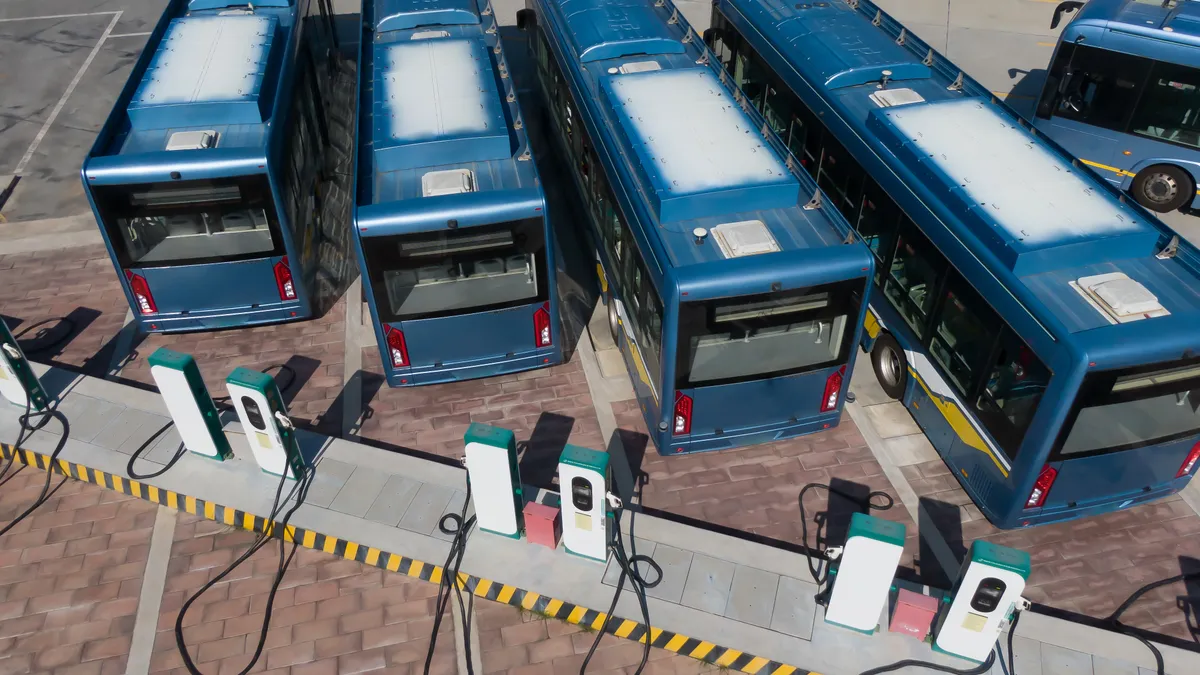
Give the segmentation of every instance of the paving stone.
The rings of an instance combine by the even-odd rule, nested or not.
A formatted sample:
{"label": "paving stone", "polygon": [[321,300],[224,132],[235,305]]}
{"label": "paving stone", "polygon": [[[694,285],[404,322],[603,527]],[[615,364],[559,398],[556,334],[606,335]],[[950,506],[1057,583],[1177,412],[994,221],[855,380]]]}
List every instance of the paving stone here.
{"label": "paving stone", "polygon": [[70,419],[72,439],[91,442],[125,410],[125,406],[118,404],[89,397],[73,394],[87,400],[81,400],[79,412]]}
{"label": "paving stone", "polygon": [[1088,654],[1060,647],[1056,645],[1042,643],[1041,652],[1042,669],[1044,673],[1056,675],[1092,675],[1093,671],[1092,656]]}
{"label": "paving stone", "polygon": [[780,575],[737,564],[728,602],[723,615],[728,618],[766,628],[770,626]]}
{"label": "paving stone", "polygon": [[[619,580],[621,570],[614,558],[610,555],[604,575],[601,582],[606,585],[615,587]],[[646,555],[653,558],[657,547],[657,543],[652,541],[636,538],[636,549],[638,555]],[[652,574],[652,570],[646,565],[642,565],[639,571],[646,575]]]}
{"label": "paving stone", "polygon": [[368,520],[394,526],[398,524],[415,497],[420,486],[420,482],[410,478],[392,475],[388,478],[382,490],[365,515]]}
{"label": "paving stone", "polygon": [[1138,670],[1138,666],[1122,661],[1118,661],[1093,655],[1092,658],[1092,668],[1094,675],[1139,675]]}
{"label": "paving stone", "polygon": [[360,466],[355,468],[352,474],[328,508],[332,510],[362,518],[366,515],[374,501],[378,497],[387,481],[388,475],[371,468]]}
{"label": "paving stone", "polygon": [[770,626],[772,630],[809,640],[812,633],[812,627],[816,611],[816,603],[815,596],[816,588],[813,584],[789,577],[781,576],[778,584]]}
{"label": "paving stone", "polygon": [[[463,514],[463,506],[466,499],[465,493],[460,491],[454,491],[449,501],[443,511],[443,515],[448,514],[452,514],[459,515]],[[435,524],[432,536],[445,541],[452,541],[455,535],[443,533],[439,526],[442,515],[438,519],[438,524]],[[463,521],[465,524],[475,513],[473,502],[467,506]]]}
{"label": "paving stone", "polygon": [[727,605],[736,567],[734,563],[698,554],[694,554],[681,601],[683,605],[713,614],[723,615]]}
{"label": "paving stone", "polygon": [[693,558],[692,552],[658,543],[652,557],[662,569],[662,578],[659,585],[646,591],[647,595],[674,603],[680,602]]}
{"label": "paving stone", "polygon": [[398,527],[430,536],[437,528],[440,520],[455,493],[453,489],[443,486],[423,483],[418,490],[412,502],[400,521]]}
{"label": "paving stone", "polygon": [[126,409],[120,413],[116,420],[95,437],[92,442],[103,447],[115,450],[124,454],[130,454],[144,444],[165,426],[174,424],[169,416],[159,415],[136,409]]}
{"label": "paving stone", "polygon": [[356,466],[351,464],[323,457],[317,465],[315,475],[305,503],[327,508],[331,505],[353,473]]}

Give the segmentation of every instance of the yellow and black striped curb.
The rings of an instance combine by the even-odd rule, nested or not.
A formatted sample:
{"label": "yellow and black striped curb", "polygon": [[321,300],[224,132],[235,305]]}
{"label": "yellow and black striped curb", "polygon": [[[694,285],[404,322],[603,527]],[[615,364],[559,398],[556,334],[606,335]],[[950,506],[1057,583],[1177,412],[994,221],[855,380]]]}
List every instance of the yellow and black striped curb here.
{"label": "yellow and black striped curb", "polygon": [[[819,675],[807,670],[615,616],[609,622],[605,613],[515,587],[459,572],[458,585],[476,596],[516,607],[544,616],[641,643],[649,639],[652,646],[702,661],[718,667],[754,675]],[[88,483],[227,525],[255,532],[267,532],[275,527],[273,522],[252,514],[59,459],[52,468],[54,472]],[[297,541],[302,546],[433,583],[441,583],[443,569],[439,566],[294,526],[288,526],[282,535],[285,541]],[[12,458],[21,463],[42,470],[51,466],[50,458],[46,455],[0,443],[0,452],[6,460]]]}

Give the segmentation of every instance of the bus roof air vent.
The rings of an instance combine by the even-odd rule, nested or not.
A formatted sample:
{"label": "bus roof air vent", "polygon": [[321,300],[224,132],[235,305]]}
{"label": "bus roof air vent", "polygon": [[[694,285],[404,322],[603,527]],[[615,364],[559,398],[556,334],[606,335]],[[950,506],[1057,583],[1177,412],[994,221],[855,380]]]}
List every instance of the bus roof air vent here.
{"label": "bus roof air vent", "polygon": [[662,70],[660,64],[655,61],[636,61],[622,64],[618,69],[621,74],[627,74]]}
{"label": "bus roof air vent", "polygon": [[474,192],[476,188],[474,172],[469,169],[454,169],[450,170],[433,171],[426,173],[422,176],[422,186],[423,196],[428,197]]}
{"label": "bus roof air vent", "polygon": [[193,131],[175,132],[169,137],[165,150],[169,151],[186,150],[201,150],[216,147],[219,136],[218,132],[214,130],[206,130],[202,131]]}
{"label": "bus roof air vent", "polygon": [[1113,324],[1130,322],[1150,318],[1165,316],[1171,314],[1161,304],[1157,297],[1137,281],[1130,278],[1124,273],[1116,272],[1085,277],[1069,283],[1072,287]]}
{"label": "bus roof air vent", "polygon": [[924,102],[925,100],[921,95],[911,89],[903,88],[896,89],[884,89],[871,94],[870,98],[878,107],[885,108]]}
{"label": "bus roof air vent", "polygon": [[450,32],[443,30],[426,30],[413,33],[410,40],[419,40],[450,37]]}
{"label": "bus roof air vent", "polygon": [[721,224],[711,229],[712,235],[726,259],[781,251],[778,243],[764,223],[760,220],[749,220]]}

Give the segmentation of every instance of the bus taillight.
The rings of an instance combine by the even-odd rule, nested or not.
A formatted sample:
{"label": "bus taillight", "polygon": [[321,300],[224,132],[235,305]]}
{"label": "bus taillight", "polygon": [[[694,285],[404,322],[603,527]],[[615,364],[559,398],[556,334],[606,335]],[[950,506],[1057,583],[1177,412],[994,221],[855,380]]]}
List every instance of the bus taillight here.
{"label": "bus taillight", "polygon": [[1193,446],[1176,474],[1176,478],[1182,477],[1191,473],[1200,459],[1200,441]]}
{"label": "bus taillight", "polygon": [[674,435],[684,435],[689,434],[692,420],[693,401],[692,398],[681,393],[677,392],[674,410]]}
{"label": "bus taillight", "polygon": [[828,376],[825,387],[821,408],[821,412],[828,412],[836,409],[838,402],[841,388],[842,388],[845,366],[843,366]]}
{"label": "bus taillight", "polygon": [[1050,490],[1057,476],[1057,470],[1047,464],[1042,469],[1027,500],[1025,508],[1037,508],[1043,505]]}
{"label": "bus taillight", "polygon": [[139,308],[141,314],[146,315],[152,314],[157,312],[157,308],[147,282],[143,277],[129,270],[125,270],[125,274],[129,282]]}
{"label": "bus taillight", "polygon": [[405,339],[403,333],[390,326],[385,326],[385,331],[386,339],[392,363],[394,367],[401,367],[408,366],[410,362],[407,352]]}
{"label": "bus taillight", "polygon": [[274,272],[278,290],[281,300],[293,300],[297,298],[292,274],[289,266],[288,259],[285,255],[274,267]]}
{"label": "bus taillight", "polygon": [[535,344],[539,347],[552,346],[552,339],[550,315],[549,310],[549,303],[547,302],[540,308],[536,310],[534,314],[535,340]]}

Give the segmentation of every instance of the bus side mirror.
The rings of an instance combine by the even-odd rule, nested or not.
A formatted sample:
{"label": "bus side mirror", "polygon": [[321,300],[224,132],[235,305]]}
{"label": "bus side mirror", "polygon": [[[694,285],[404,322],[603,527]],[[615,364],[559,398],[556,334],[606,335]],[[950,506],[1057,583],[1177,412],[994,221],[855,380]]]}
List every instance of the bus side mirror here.
{"label": "bus side mirror", "polygon": [[1075,0],[1070,0],[1061,3],[1055,8],[1050,27],[1052,29],[1057,28],[1063,15],[1075,12],[1086,3]]}
{"label": "bus side mirror", "polygon": [[529,26],[535,25],[536,18],[532,9],[522,9],[517,11],[516,16],[516,25],[519,30],[524,30]]}

